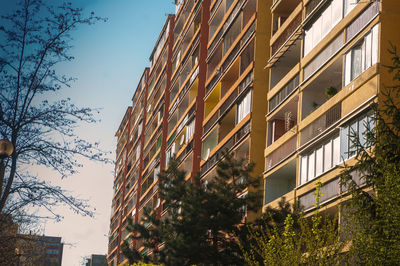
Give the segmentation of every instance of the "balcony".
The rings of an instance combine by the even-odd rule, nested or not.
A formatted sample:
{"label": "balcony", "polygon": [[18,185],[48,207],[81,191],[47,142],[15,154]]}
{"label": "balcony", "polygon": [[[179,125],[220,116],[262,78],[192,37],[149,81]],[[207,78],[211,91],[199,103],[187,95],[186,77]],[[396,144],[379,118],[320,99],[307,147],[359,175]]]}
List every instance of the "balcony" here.
{"label": "balcony", "polygon": [[153,137],[156,133],[160,131],[160,126],[162,122],[164,109],[164,105],[162,104],[156,109],[158,110],[157,115],[155,115],[151,117],[149,117],[149,121],[147,125],[146,124],[145,139],[145,148],[151,139],[153,139]]}
{"label": "balcony", "polygon": [[[238,130],[228,139],[224,143],[224,144],[219,147],[217,151],[211,153],[211,152],[217,145],[213,147],[218,137],[217,133],[217,128],[213,128],[216,132],[211,132],[207,137],[207,142],[205,139],[203,142],[203,152],[202,157],[204,157],[205,161],[201,168],[201,176],[204,176],[209,170],[213,168],[216,164],[222,157],[224,152],[232,150],[235,146],[241,142],[250,132],[250,122],[245,122],[243,126]],[[205,148],[207,153],[204,153]],[[210,149],[210,152],[206,150]]]}
{"label": "balcony", "polygon": [[154,115],[154,112],[157,106],[164,97],[164,93],[166,86],[166,75],[164,75],[158,83],[155,90],[154,90],[152,94],[149,94],[149,97],[147,103],[147,120],[151,118],[152,115]]}
{"label": "balcony", "polygon": [[[169,120],[170,118],[168,135],[170,134],[176,125],[177,121],[181,119],[187,111],[188,108],[193,105],[194,102],[197,96],[198,84],[198,80],[197,78],[192,81],[192,82],[186,84],[189,86],[185,86],[180,92],[178,96],[172,105],[169,110]],[[193,72],[197,74],[197,71]]]}
{"label": "balcony", "polygon": [[191,153],[179,164],[178,169],[178,170],[186,172],[185,173],[187,177],[191,172],[193,165],[193,153]]}
{"label": "balcony", "polygon": [[301,54],[301,40],[297,39],[283,54],[278,57],[280,58],[274,58],[270,59],[268,66],[270,66],[270,91],[300,62]]}
{"label": "balcony", "polygon": [[[128,173],[132,172],[130,171],[132,167],[132,166],[137,164],[136,162],[138,161],[139,157],[135,149],[132,149],[129,154],[128,156],[127,165],[127,173]],[[136,148],[136,150],[139,145],[139,143],[138,143],[135,148]]]}
{"label": "balcony", "polygon": [[[199,49],[198,51],[198,44],[195,49],[188,58],[185,63],[185,65],[181,66],[177,72],[174,76],[172,83],[173,84],[170,91],[170,115],[173,111],[173,110],[185,94],[190,87],[193,86],[193,82],[194,82],[198,75],[198,57]],[[178,100],[176,98],[179,92]],[[197,91],[197,86],[196,89]]]}
{"label": "balcony", "polygon": [[[187,76],[191,71],[193,67],[197,64],[199,56],[199,46],[200,34],[196,34],[196,38],[192,41],[190,47],[186,50],[182,56],[180,51],[176,54],[174,56],[172,63],[172,83],[175,83],[176,80],[179,79],[178,86],[182,86],[183,82],[186,80]],[[177,75],[181,75],[180,77]]]}
{"label": "balcony", "polygon": [[267,124],[268,132],[268,137],[267,146],[269,146],[283,136],[287,132],[291,130],[298,122],[298,111],[299,96],[295,95],[285,104],[277,111],[272,114],[268,119],[268,126]]}
{"label": "balcony", "polygon": [[301,118],[304,119],[313,112],[321,106],[342,89],[343,72],[343,62],[342,57],[339,57],[333,62],[321,73],[304,88],[302,92],[302,113]]}
{"label": "balcony", "polygon": [[128,128],[127,124],[126,124],[121,135],[119,137],[117,143],[117,147],[116,151],[117,159],[121,154],[121,153],[125,146],[127,142],[128,138]]}
{"label": "balcony", "polygon": [[168,47],[167,45],[164,49],[163,53],[160,60],[154,68],[151,73],[149,78],[148,95],[150,96],[153,91],[155,84],[159,79],[159,77],[166,71],[164,71],[167,60],[168,52]]}
{"label": "balcony", "polygon": [[281,167],[276,171],[269,175],[265,179],[264,200],[264,204],[268,204],[295,189],[296,185],[296,159],[293,159]]}
{"label": "balcony", "polygon": [[344,33],[342,32],[335,38],[310,61],[307,64],[304,68],[304,78],[303,82],[307,80],[317,72],[328,62],[336,55],[343,46],[344,42]]}
{"label": "balcony", "polygon": [[287,141],[278,147],[266,156],[266,166],[265,168],[267,172],[276,166],[284,160],[290,156],[295,153],[297,146],[297,140],[296,136],[293,136]]}
{"label": "balcony", "polygon": [[[207,85],[207,89],[212,89],[207,91],[208,94],[205,99],[205,107],[204,118],[206,119],[210,113],[215,112],[215,108],[221,101],[225,101],[226,98],[232,100],[231,95],[227,98],[226,95],[230,95],[233,91],[237,96],[237,88],[243,90],[252,82],[253,78],[253,74],[251,70],[253,68],[254,54],[254,42],[252,39],[248,44],[242,51],[241,53],[223,75],[218,75],[214,76],[209,85],[214,84],[214,87],[208,86]],[[213,81],[216,76],[218,76],[220,79],[215,85]]]}
{"label": "balcony", "polygon": [[187,24],[187,22],[191,15],[194,7],[195,1],[196,0],[187,0],[186,2],[185,0],[185,5],[181,7],[179,12],[176,16],[175,18],[174,37],[175,46],[180,38],[180,34],[181,35],[184,28]]}
{"label": "balcony", "polygon": [[342,104],[340,101],[339,103],[330,108],[322,115],[316,119],[311,123],[300,131],[300,145],[303,145],[318,136],[341,118],[342,108]]}
{"label": "balcony", "polygon": [[[201,20],[201,2],[198,2],[194,11],[194,14],[189,22],[185,23],[186,27],[185,26],[184,32],[180,32],[178,39],[175,39],[175,42],[172,62],[172,72],[175,73],[178,66],[183,66],[188,58],[190,53],[194,51],[199,41],[200,33],[199,35],[200,30]],[[175,76],[175,74],[172,75]]]}
{"label": "balcony", "polygon": [[214,5],[212,11],[211,9],[211,14],[209,24],[209,40],[211,40],[215,34],[221,23],[226,14],[230,13],[230,8],[231,8],[234,1],[235,0],[223,0]]}
{"label": "balcony", "polygon": [[268,106],[268,111],[271,112],[275,110],[278,106],[291,96],[294,91],[298,88],[299,84],[299,74],[297,74],[288,82],[277,92],[269,99]]}
{"label": "balcony", "polygon": [[[255,9],[253,10],[254,1],[249,1],[245,3],[242,1],[237,5],[244,4],[243,9],[240,13],[236,12],[238,14],[231,19],[233,20],[227,20],[224,25],[227,23],[226,28],[223,35],[215,39],[209,48],[209,56],[207,60],[208,61],[206,95],[213,89],[220,79],[236,60],[237,57],[242,51],[252,37],[255,30],[255,23],[253,23],[255,15]],[[252,12],[253,16],[247,16],[247,14]],[[247,49],[250,50],[255,46],[253,45]],[[242,71],[246,66],[241,66]],[[247,51],[246,53],[250,54],[251,52]],[[251,55],[254,56],[254,50]]]}
{"label": "balcony", "polygon": [[[178,162],[181,162],[191,150],[193,145],[192,138],[194,134],[194,121],[195,123],[194,114],[194,109],[193,112],[189,114],[186,115],[186,116],[181,122],[176,131],[170,138],[168,142],[170,144],[167,146],[174,145],[174,149],[173,153],[176,153]],[[184,151],[182,149],[185,147]]]}
{"label": "balcony", "polygon": [[157,156],[159,157],[160,156],[159,153],[158,153],[161,147],[162,137],[161,127],[160,130],[152,137],[152,141],[150,143],[146,148],[144,152],[144,168],[147,168],[150,161],[151,163],[154,159],[156,154],[158,154]]}
{"label": "balcony", "polygon": [[[328,201],[333,199],[339,195],[339,179],[337,178],[335,179],[322,185],[320,192],[321,197],[320,199],[320,203],[323,204]],[[303,207],[305,211],[309,211],[311,209],[315,207],[315,190],[312,190],[302,195],[298,198],[300,205]]]}
{"label": "balcony", "polygon": [[300,25],[302,21],[302,12],[301,5],[298,5],[294,11],[288,15],[280,12],[279,15],[273,14],[273,22],[274,24],[273,35],[271,39],[271,55],[275,55],[278,51],[278,50],[282,49],[285,44],[290,45],[294,40],[301,33],[300,29]]}
{"label": "balcony", "polygon": [[238,79],[227,94],[223,98],[219,99],[220,92],[221,90],[219,85],[214,89],[212,93],[208,96],[205,102],[205,120],[203,127],[203,131],[205,135],[217,122],[221,120],[224,115],[231,109],[233,105],[239,101],[239,100],[244,94],[251,87],[254,77],[253,71],[249,69]]}

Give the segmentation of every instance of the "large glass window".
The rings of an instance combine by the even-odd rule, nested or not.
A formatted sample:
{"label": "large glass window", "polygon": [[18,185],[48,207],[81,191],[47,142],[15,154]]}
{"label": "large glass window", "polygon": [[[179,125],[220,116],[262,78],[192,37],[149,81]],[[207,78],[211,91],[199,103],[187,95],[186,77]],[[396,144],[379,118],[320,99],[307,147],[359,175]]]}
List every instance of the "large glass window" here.
{"label": "large glass window", "polygon": [[323,173],[323,164],[324,160],[323,156],[324,154],[323,150],[323,146],[316,150],[316,167],[315,173],[317,177]]}
{"label": "large glass window", "polygon": [[340,160],[340,139],[338,135],[333,141],[333,154],[332,167],[338,164],[339,164]]}
{"label": "large glass window", "polygon": [[310,152],[306,154],[301,156],[300,175],[300,184],[304,184],[309,181],[317,177],[331,169],[335,166],[340,162],[340,158],[339,145],[340,141],[339,136],[335,136],[322,144],[317,146]]}
{"label": "large glass window", "polygon": [[358,145],[361,145],[365,147],[367,141],[366,136],[367,132],[370,132],[375,126],[372,114],[370,111],[369,113],[362,115],[341,127],[340,142],[340,148],[341,160],[346,160],[356,155]]}
{"label": "large glass window", "polygon": [[360,0],[345,0],[345,15],[346,15],[356,6],[359,1]]}
{"label": "large glass window", "polygon": [[332,143],[331,141],[327,143],[323,146],[324,152],[324,171],[326,171],[332,168]]}
{"label": "large glass window", "polygon": [[314,178],[315,178],[315,151],[313,151],[308,157],[308,180],[310,180]]}
{"label": "large glass window", "polygon": [[326,8],[321,14],[320,16],[316,18],[312,24],[305,30],[304,45],[304,56],[308,54],[311,50],[314,47],[320,42],[322,38],[326,36],[335,25],[342,19],[343,15],[343,0],[333,0]]}
{"label": "large glass window", "polygon": [[378,58],[378,25],[375,25],[371,31],[365,35],[363,39],[358,42],[355,46],[351,48],[349,52],[346,53],[345,58],[345,85],[349,84],[353,80],[357,77],[363,72],[370,67],[376,63]]}
{"label": "large glass window", "polygon": [[302,156],[301,159],[301,178],[300,183],[303,184],[307,182],[307,167],[308,157],[306,156]]}
{"label": "large glass window", "polygon": [[250,90],[247,94],[241,101],[238,105],[237,114],[237,123],[239,123],[249,112],[250,114],[251,106],[251,92]]}
{"label": "large glass window", "polygon": [[195,119],[194,119],[188,124],[187,129],[186,137],[186,141],[187,143],[189,139],[194,135],[194,131]]}

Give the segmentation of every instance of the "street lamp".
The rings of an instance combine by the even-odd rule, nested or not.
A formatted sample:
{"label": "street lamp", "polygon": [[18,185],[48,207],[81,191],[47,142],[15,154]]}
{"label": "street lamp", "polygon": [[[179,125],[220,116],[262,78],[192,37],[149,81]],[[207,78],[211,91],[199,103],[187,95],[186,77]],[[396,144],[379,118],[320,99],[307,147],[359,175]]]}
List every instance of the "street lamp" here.
{"label": "street lamp", "polygon": [[4,159],[12,155],[14,148],[13,144],[10,141],[6,140],[0,140],[0,197],[2,193],[2,187],[4,179],[5,170]]}
{"label": "street lamp", "polygon": [[6,140],[0,140],[0,160],[3,160],[8,157],[13,153],[14,149],[13,145],[10,141]]}
{"label": "street lamp", "polygon": [[22,257],[24,253],[22,249],[16,248],[15,247],[15,251],[17,258],[17,264],[18,266],[20,265],[21,257],[21,255]]}

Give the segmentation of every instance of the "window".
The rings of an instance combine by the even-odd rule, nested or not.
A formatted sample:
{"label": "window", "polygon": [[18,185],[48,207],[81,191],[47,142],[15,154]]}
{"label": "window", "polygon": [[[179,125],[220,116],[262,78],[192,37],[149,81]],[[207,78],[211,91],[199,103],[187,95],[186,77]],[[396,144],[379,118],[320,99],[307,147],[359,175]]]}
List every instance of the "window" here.
{"label": "window", "polygon": [[136,159],[140,157],[140,147],[142,146],[138,145],[136,149]]}
{"label": "window", "polygon": [[315,152],[313,151],[308,157],[308,180],[310,180],[314,178],[315,178]]}
{"label": "window", "polygon": [[308,157],[306,156],[302,156],[301,159],[301,178],[300,183],[303,184],[307,182],[307,165]]}
{"label": "window", "polygon": [[187,126],[186,141],[187,143],[189,139],[193,136],[194,132],[195,119],[193,119]]}
{"label": "window", "polygon": [[155,180],[157,180],[160,173],[160,164],[158,164],[154,169],[154,174]]}
{"label": "window", "polygon": [[249,91],[246,96],[242,99],[240,103],[238,103],[237,116],[237,125],[249,112],[250,114],[251,106],[251,91]]}
{"label": "window", "polygon": [[[373,130],[375,126],[372,112],[368,112],[367,114],[362,115],[341,127],[340,140],[340,157],[342,161],[349,159],[357,154],[357,148],[358,144],[366,147],[367,143],[366,134],[372,130]],[[357,140],[353,138],[359,139]]]}
{"label": "window", "polygon": [[340,140],[339,136],[335,136],[322,144],[317,146],[310,152],[305,155],[301,155],[300,172],[300,184],[304,184],[309,181],[313,179],[330,170],[340,162],[340,155],[339,148]]}
{"label": "window", "polygon": [[345,0],[345,15],[346,15],[356,6],[359,1],[360,0]]}
{"label": "window", "polygon": [[371,31],[361,40],[345,54],[345,85],[347,85],[356,78],[367,69],[376,63],[378,59],[378,25],[375,25]]}
{"label": "window", "polygon": [[171,158],[174,156],[175,152],[175,144],[174,142],[171,146],[171,148],[167,151],[166,158],[166,164],[168,165]]}
{"label": "window", "polygon": [[304,42],[304,56],[308,54],[329,32],[343,17],[343,0],[333,0],[329,5],[314,21],[305,31]]}
{"label": "window", "polygon": [[317,177],[323,173],[323,164],[324,160],[323,156],[324,154],[323,149],[324,147],[322,146],[316,150],[316,169],[315,173]]}
{"label": "window", "polygon": [[327,171],[332,168],[332,144],[331,142],[327,142],[322,148],[321,146],[321,150],[323,147],[324,152],[323,157],[324,170],[323,170],[324,172]]}
{"label": "window", "polygon": [[137,132],[138,130],[139,134],[141,134],[142,128],[142,121],[141,121],[138,126]]}

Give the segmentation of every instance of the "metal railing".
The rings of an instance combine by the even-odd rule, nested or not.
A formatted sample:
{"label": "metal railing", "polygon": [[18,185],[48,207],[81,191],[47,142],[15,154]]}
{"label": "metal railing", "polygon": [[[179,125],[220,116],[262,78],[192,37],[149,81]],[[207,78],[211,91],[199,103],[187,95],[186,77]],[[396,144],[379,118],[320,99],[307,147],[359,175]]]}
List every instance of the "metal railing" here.
{"label": "metal railing", "polygon": [[341,118],[341,102],[339,102],[314,121],[309,125],[302,130],[301,131],[300,143],[303,145],[323,132],[333,124]]}
{"label": "metal railing", "polygon": [[288,157],[293,153],[296,151],[297,145],[297,140],[296,136],[293,136],[293,137],[284,143],[278,148],[266,157],[266,171],[268,171]]}

